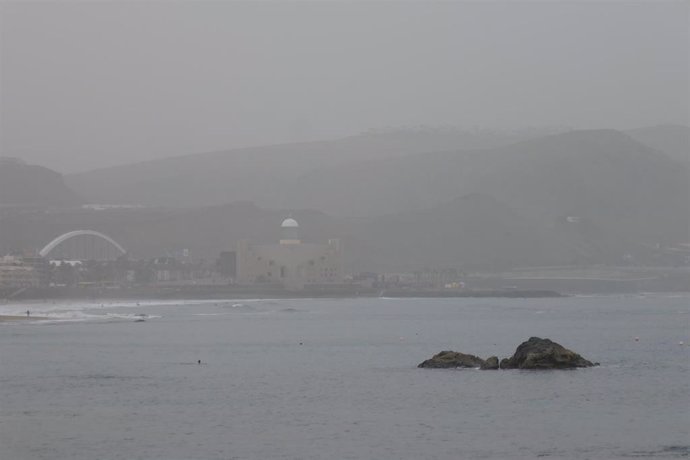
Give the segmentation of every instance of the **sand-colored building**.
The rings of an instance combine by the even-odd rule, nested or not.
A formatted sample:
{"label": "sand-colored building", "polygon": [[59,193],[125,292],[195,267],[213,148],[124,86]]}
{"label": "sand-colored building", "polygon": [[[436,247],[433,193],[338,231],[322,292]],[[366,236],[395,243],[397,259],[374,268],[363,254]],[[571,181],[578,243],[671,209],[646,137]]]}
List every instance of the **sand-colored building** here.
{"label": "sand-colored building", "polygon": [[281,224],[281,237],[278,244],[258,245],[253,245],[247,240],[238,241],[236,256],[237,267],[236,280],[237,284],[248,284],[261,283],[280,284],[289,289],[301,289],[309,285],[320,285],[341,283],[343,278],[341,264],[341,248],[340,241],[336,239],[329,240],[327,244],[315,244],[303,243],[300,238],[299,225],[293,218],[287,218]]}

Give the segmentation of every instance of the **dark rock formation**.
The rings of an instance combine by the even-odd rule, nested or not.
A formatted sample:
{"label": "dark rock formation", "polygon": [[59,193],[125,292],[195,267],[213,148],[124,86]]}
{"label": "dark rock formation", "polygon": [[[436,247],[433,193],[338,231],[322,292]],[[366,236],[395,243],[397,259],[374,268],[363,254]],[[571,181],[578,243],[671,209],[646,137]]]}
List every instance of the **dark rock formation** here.
{"label": "dark rock formation", "polygon": [[519,345],[511,358],[505,358],[499,361],[496,356],[491,356],[486,361],[476,356],[452,351],[442,351],[417,366],[421,368],[479,368],[483,370],[508,369],[567,369],[596,366],[600,363],[592,363],[576,353],[550,340],[536,337],[533,337]]}
{"label": "dark rock formation", "polygon": [[423,362],[418,365],[419,368],[480,368],[485,364],[484,360],[476,356],[452,351],[442,351],[429,359]]}
{"label": "dark rock formation", "polygon": [[488,358],[480,368],[480,369],[485,370],[495,370],[499,369],[499,362],[497,357],[496,356],[492,356]]}
{"label": "dark rock formation", "polygon": [[528,341],[524,342],[518,346],[514,355],[510,358],[501,360],[500,369],[567,369],[583,367],[590,367],[596,365],[578,354],[548,339],[544,339],[536,337],[531,337]]}

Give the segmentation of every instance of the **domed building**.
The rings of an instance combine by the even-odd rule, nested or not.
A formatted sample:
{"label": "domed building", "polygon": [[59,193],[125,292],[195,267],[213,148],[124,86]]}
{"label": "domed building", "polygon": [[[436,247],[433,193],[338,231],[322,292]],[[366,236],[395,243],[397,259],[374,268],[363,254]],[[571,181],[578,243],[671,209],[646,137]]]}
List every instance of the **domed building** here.
{"label": "domed building", "polygon": [[258,283],[279,284],[288,289],[297,290],[310,286],[337,284],[342,282],[341,253],[340,241],[336,239],[330,239],[327,244],[317,244],[303,243],[300,236],[300,228],[298,222],[290,216],[281,223],[279,244],[253,245],[247,240],[238,241],[236,256],[237,266],[236,283],[241,284],[253,284]]}
{"label": "domed building", "polygon": [[297,221],[290,217],[282,221],[281,228],[281,235],[280,244],[301,244],[301,241],[299,237],[299,225]]}

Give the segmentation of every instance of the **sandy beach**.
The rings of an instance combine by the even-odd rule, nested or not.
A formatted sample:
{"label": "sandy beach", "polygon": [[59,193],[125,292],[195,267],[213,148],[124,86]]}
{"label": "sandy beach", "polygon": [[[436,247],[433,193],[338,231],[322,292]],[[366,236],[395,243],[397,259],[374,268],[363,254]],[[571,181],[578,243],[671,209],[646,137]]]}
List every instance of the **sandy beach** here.
{"label": "sandy beach", "polygon": [[26,321],[45,320],[50,319],[46,317],[32,316],[20,315],[16,316],[6,315],[0,315],[0,322],[21,321]]}

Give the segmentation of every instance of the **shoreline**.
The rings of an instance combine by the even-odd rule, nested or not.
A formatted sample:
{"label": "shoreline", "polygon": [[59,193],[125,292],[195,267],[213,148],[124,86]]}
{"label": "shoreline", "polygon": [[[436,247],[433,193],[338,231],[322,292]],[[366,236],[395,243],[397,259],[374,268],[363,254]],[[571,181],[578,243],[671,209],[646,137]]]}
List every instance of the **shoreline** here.
{"label": "shoreline", "polygon": [[[10,304],[52,303],[67,301],[97,303],[120,301],[130,301],[134,302],[151,300],[170,301],[219,301],[253,299],[261,300],[284,299],[337,299],[382,298],[396,299],[411,298],[429,299],[434,298],[502,298],[525,299],[545,299],[597,294],[601,295],[638,294],[645,292],[671,292],[681,294],[690,294],[688,291],[637,291],[615,290],[599,292],[585,291],[581,292],[561,291],[545,289],[525,289],[515,288],[493,289],[489,288],[456,290],[452,289],[405,289],[401,288],[385,289],[335,289],[323,288],[292,291],[270,287],[259,289],[255,287],[237,286],[158,286],[153,287],[119,288],[71,287],[50,287],[25,289],[18,295],[11,295],[13,290],[0,288],[0,306]],[[26,320],[25,315],[21,314],[16,316]],[[20,318],[5,319],[14,321]]]}
{"label": "shoreline", "polygon": [[96,302],[106,300],[203,300],[252,299],[302,299],[325,298],[374,298],[378,297],[395,298],[553,298],[565,297],[561,293],[551,290],[521,289],[478,289],[456,290],[399,289],[356,289],[351,287],[343,288],[316,288],[293,291],[268,286],[262,289],[234,286],[230,287],[210,286],[164,286],[160,287],[136,288],[120,288],[116,289],[104,288],[63,287],[29,288],[15,296],[0,290],[0,306],[4,303],[18,303],[36,301],[50,302],[60,300],[78,300]]}
{"label": "shoreline", "polygon": [[35,316],[15,315],[0,315],[0,322],[10,322],[33,321],[46,320],[51,319],[47,317]]}

